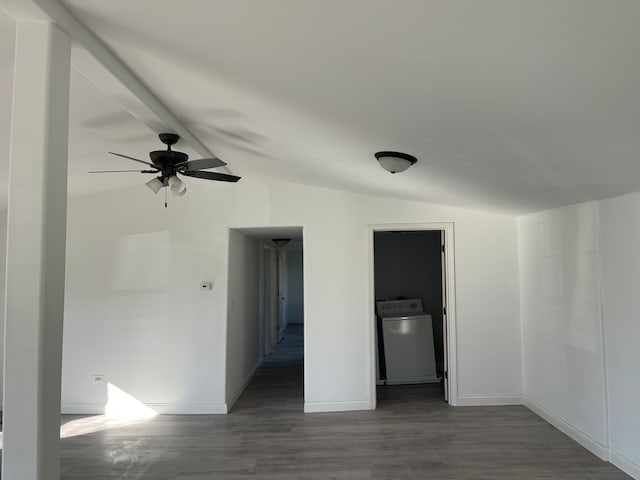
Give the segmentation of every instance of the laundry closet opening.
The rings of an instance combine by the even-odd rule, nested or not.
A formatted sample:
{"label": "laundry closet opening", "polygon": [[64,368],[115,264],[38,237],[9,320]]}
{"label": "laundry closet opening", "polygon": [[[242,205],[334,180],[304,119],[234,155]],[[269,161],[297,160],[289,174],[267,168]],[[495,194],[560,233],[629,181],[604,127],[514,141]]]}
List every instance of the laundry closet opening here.
{"label": "laundry closet opening", "polygon": [[241,400],[242,393],[250,388],[253,396],[302,411],[304,404],[304,293],[303,242],[302,227],[230,228],[229,235],[229,267],[227,325],[226,397],[228,410]]}
{"label": "laundry closet opening", "polygon": [[417,397],[436,402],[449,401],[449,358],[447,340],[447,292],[446,231],[439,229],[422,229],[418,230],[381,230],[373,231],[374,308],[375,360],[377,404],[381,406],[387,401],[393,401],[399,398]]}

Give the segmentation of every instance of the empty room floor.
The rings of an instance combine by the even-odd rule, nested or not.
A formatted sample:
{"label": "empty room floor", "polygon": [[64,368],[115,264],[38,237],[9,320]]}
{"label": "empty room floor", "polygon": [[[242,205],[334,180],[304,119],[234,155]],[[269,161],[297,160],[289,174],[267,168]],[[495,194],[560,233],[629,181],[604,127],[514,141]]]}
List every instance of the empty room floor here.
{"label": "empty room floor", "polygon": [[[449,407],[442,401],[440,385],[385,387],[378,392],[379,403],[377,411],[303,414],[302,356],[298,350],[289,354],[281,352],[267,359],[229,415],[164,415],[129,425],[114,425],[99,417],[64,416],[63,423],[78,426],[66,430],[72,433],[62,440],[62,479],[228,480],[249,479],[281,480],[360,479],[538,479],[613,480],[630,478],[611,465],[600,460],[524,407]],[[91,433],[82,434],[82,422],[89,422]]]}

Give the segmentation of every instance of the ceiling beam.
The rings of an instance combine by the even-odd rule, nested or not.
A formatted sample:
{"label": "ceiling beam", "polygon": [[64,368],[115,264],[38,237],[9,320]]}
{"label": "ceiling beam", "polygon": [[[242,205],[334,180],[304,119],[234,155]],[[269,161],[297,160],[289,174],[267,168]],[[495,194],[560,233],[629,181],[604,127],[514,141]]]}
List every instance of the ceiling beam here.
{"label": "ceiling beam", "polygon": [[[72,58],[72,67],[112,98],[124,109],[157,133],[160,128],[176,133],[199,154],[204,157],[211,157],[215,156],[170,110],[118,56],[97,36],[72,15],[67,9],[56,0],[0,0],[0,8],[17,21],[50,21],[56,24],[67,33],[75,44],[88,52],[92,58],[107,71],[100,74],[95,71],[86,55],[76,53]],[[136,98],[137,102],[126,101],[126,92]],[[144,110],[156,117],[158,121],[151,120]],[[226,167],[220,168],[230,173]]]}

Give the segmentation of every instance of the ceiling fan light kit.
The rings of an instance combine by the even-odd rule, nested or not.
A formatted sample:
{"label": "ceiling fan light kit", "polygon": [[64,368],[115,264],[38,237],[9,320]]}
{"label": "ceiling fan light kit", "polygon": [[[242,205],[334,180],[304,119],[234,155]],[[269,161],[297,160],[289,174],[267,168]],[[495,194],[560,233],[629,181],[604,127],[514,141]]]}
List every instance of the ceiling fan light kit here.
{"label": "ceiling fan light kit", "polygon": [[147,188],[148,187],[156,194],[165,186],[163,182],[160,177],[156,177],[151,180],[147,182],[146,183]]}
{"label": "ceiling fan light kit", "polygon": [[185,194],[187,189],[185,183],[176,176],[171,176],[168,180],[168,184],[170,189],[172,193],[178,196],[181,196]]}
{"label": "ceiling fan light kit", "polygon": [[405,153],[390,151],[381,151],[374,154],[383,169],[393,174],[405,171],[411,166],[417,162],[417,158],[411,155]]}
{"label": "ceiling fan light kit", "polygon": [[[160,133],[159,137],[161,142],[168,146],[166,150],[151,151],[149,154],[151,162],[113,152],[108,153],[151,167],[147,169],[130,171],[146,174],[160,174],[145,184],[156,194],[164,187],[168,187],[171,192],[177,196],[182,196],[187,192],[186,184],[177,175],[181,175],[214,181],[237,182],[241,177],[223,173],[204,171],[208,169],[226,166],[225,162],[216,157],[189,160],[187,153],[176,151],[170,148],[180,140],[179,135],[172,133]],[[94,171],[88,173],[111,173],[120,172],[124,170]]]}

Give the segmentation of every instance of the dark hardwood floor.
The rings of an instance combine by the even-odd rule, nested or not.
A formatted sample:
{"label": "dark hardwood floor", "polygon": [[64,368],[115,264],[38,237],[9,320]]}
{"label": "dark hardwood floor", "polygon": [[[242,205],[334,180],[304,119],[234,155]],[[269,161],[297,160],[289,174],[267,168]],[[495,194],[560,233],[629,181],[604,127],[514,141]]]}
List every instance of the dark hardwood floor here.
{"label": "dark hardwood floor", "polygon": [[449,407],[443,402],[439,385],[387,387],[379,390],[379,405],[376,411],[312,414],[303,414],[302,353],[286,344],[267,360],[228,416],[180,416],[165,415],[127,425],[111,424],[101,417],[64,416],[68,432],[82,433],[84,421],[92,432],[62,439],[62,479],[228,480],[247,479],[283,480],[358,479],[448,479],[539,479],[610,480],[630,478],[609,464],[601,461],[524,407]]}

